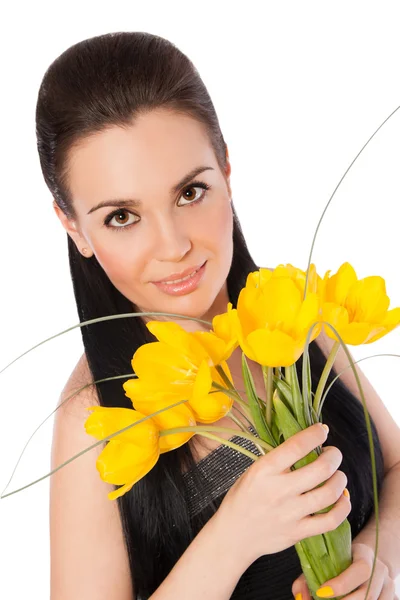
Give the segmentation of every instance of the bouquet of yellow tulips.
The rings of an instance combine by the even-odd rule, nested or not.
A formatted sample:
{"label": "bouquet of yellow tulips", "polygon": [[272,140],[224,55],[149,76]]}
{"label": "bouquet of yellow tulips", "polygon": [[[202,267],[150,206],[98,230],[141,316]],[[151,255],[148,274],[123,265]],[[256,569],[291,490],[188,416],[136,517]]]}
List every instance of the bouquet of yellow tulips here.
{"label": "bouquet of yellow tulips", "polygon": [[[389,310],[390,300],[386,293],[385,279],[373,275],[359,280],[353,267],[346,261],[333,276],[329,269],[322,279],[317,273],[311,255],[306,272],[287,263],[272,270],[262,268],[248,275],[245,287],[240,291],[236,309],[228,302],[226,313],[214,317],[209,331],[188,332],[174,322],[151,321],[146,324],[158,341],[141,345],[131,360],[135,376],[123,384],[125,395],[132,400],[132,408],[92,406],[85,424],[86,432],[99,440],[84,452],[107,440],[106,445],[98,457],[96,466],[103,481],[121,486],[107,496],[113,500],[126,493],[154,467],[161,453],[171,451],[183,445],[197,434],[219,441],[256,460],[259,456],[232,442],[218,437],[218,430],[238,435],[238,431],[211,425],[227,415],[237,425],[241,436],[254,442],[262,455],[271,451],[297,432],[321,420],[324,401],[337,376],[325,391],[325,386],[339,347],[343,346],[356,379],[364,409],[372,458],[374,453],[370,422],[362,388],[346,345],[369,344],[381,338],[400,324],[400,307]],[[352,564],[350,523],[346,518],[335,530],[299,541],[295,546],[312,597],[317,600],[316,590],[326,581],[340,574]],[[307,347],[323,330],[334,342],[314,394],[311,389],[311,373]],[[239,345],[242,351],[242,370],[247,402],[234,386],[227,360]],[[141,312],[97,318],[81,323],[39,343],[1,370],[0,374],[17,360],[38,346],[72,329],[114,318],[140,316]],[[258,397],[247,358],[261,365],[265,384],[265,397]],[[291,467],[294,471],[315,460],[322,450],[318,447]],[[296,361],[303,355],[301,387],[297,377]],[[378,511],[376,472],[372,468],[376,516]],[[40,481],[43,477],[2,497],[2,499]],[[386,121],[398,110],[399,105],[369,139],[356,158]],[[241,419],[232,411],[235,402],[240,408]],[[50,476],[81,453],[44,476]],[[148,315],[182,316],[166,313],[142,313]],[[376,560],[375,554],[367,595],[369,591]],[[342,180],[343,176],[324,210],[324,214]],[[318,512],[329,512],[331,506]]]}
{"label": "bouquet of yellow tulips", "polygon": [[[382,337],[400,324],[400,308],[388,310],[390,301],[386,293],[385,282],[379,275],[358,279],[354,267],[345,262],[333,276],[328,270],[322,279],[312,263],[309,274],[289,264],[279,266],[272,271],[262,268],[248,275],[245,287],[240,291],[236,310],[228,303],[226,312],[213,318],[211,331],[188,332],[174,322],[151,321],[146,324],[158,341],[142,345],[133,355],[132,364],[136,377],[123,383],[124,394],[132,400],[133,409],[93,406],[87,409],[92,411],[85,424],[86,432],[100,440],[110,440],[97,459],[96,465],[103,481],[122,486],[107,495],[112,500],[125,493],[152,469],[161,453],[171,451],[187,442],[193,435],[198,434],[227,443],[256,460],[259,456],[214,435],[222,429],[211,424],[228,415],[240,427],[242,436],[253,441],[264,455],[294,434],[320,420],[324,397],[324,387],[341,342],[353,345],[368,344]],[[347,518],[334,530],[299,541],[295,546],[311,595],[317,600],[316,590],[326,581],[338,575],[351,564],[351,528]],[[313,398],[307,346],[320,334],[323,326],[328,336],[335,341]],[[226,361],[238,345],[242,351],[242,369],[247,399],[247,403],[235,387]],[[261,365],[265,383],[265,398],[258,397],[246,357]],[[318,447],[291,467],[298,469],[316,459],[322,450]],[[295,363],[304,352],[302,388],[300,388]],[[232,411],[234,400],[241,408],[242,418],[238,418]],[[258,438],[250,432],[249,424],[256,430]],[[332,506],[318,512],[328,512]]]}

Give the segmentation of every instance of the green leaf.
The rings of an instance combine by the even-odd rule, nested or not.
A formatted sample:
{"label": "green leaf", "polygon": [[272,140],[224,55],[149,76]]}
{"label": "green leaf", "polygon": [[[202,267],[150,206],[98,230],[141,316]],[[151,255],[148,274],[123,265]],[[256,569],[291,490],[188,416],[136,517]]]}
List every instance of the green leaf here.
{"label": "green leaf", "polygon": [[[276,420],[279,428],[282,433],[285,441],[303,429],[301,427],[294,416],[279,397],[276,391],[273,396],[273,404],[276,411]],[[296,469],[311,463],[318,458],[318,455],[314,449],[305,457],[299,460],[294,464],[294,468]]]}
{"label": "green leaf", "polygon": [[261,439],[274,446],[276,445],[269,429],[266,425],[255,388],[254,381],[245,356],[244,352],[242,352],[242,370],[244,383],[247,396],[252,417],[253,417],[255,427],[257,432]]}

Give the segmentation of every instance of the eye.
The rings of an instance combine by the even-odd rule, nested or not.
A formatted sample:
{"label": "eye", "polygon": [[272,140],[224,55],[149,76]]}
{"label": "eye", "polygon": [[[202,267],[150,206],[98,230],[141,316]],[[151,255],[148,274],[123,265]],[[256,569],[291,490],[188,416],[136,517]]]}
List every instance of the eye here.
{"label": "eye", "polygon": [[[137,218],[137,215],[135,215],[126,209],[122,208],[115,210],[106,217],[104,221],[104,225],[109,228],[118,230],[127,229],[134,225],[141,219],[138,219],[127,223],[125,219],[122,223],[121,219],[118,219],[119,225],[110,225],[111,220],[115,217],[123,215],[124,213],[132,216]],[[203,200],[208,190],[210,190],[211,186],[204,182],[199,181],[195,181],[183,190],[181,197],[188,192],[194,189],[199,188],[203,190],[200,197],[188,198],[186,196],[187,203],[182,204],[177,206],[188,206],[195,205]]]}
{"label": "eye", "polygon": [[[199,188],[203,190],[202,194],[201,194],[200,198],[196,198],[194,199],[190,198],[186,198],[186,200],[189,200],[189,205],[195,204],[203,200],[205,196],[207,191],[209,190],[211,186],[203,182],[199,181],[194,181],[191,185],[184,189],[182,196],[186,194],[188,192],[193,189]],[[183,204],[184,207],[187,204]]]}
{"label": "eye", "polygon": [[114,217],[118,215],[119,216],[125,213],[130,215],[133,216],[137,216],[127,210],[122,208],[114,211],[107,216],[104,221],[104,225],[112,229],[123,229],[137,222],[138,221],[134,221],[130,223],[126,227],[126,222],[121,222],[121,220],[119,220],[120,225],[114,226],[109,225],[109,224]]}

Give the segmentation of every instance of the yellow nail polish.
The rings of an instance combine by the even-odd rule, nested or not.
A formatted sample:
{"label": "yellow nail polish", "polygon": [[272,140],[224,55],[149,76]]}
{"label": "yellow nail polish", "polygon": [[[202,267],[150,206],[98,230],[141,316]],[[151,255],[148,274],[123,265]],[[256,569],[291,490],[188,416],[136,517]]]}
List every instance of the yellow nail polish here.
{"label": "yellow nail polish", "polygon": [[346,487],[343,491],[343,494],[348,497],[350,497],[350,496],[349,492],[347,488]]}
{"label": "yellow nail polish", "polygon": [[317,596],[323,598],[328,598],[334,596],[334,594],[333,590],[331,586],[326,586],[319,588],[316,592]]}
{"label": "yellow nail polish", "polygon": [[300,592],[295,595],[295,600],[303,600],[302,597],[302,592],[301,594]]}

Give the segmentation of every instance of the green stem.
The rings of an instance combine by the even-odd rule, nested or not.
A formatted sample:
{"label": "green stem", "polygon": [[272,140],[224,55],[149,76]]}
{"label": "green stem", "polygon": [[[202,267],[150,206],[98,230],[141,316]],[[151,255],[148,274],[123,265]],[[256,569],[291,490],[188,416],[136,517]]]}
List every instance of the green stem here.
{"label": "green stem", "polygon": [[263,375],[266,392],[266,421],[269,427],[271,427],[272,421],[272,406],[273,384],[273,367],[268,367],[263,365],[262,368]]}
{"label": "green stem", "polygon": [[317,416],[319,413],[319,405],[324,388],[338,351],[340,347],[340,341],[335,341],[335,342],[327,359],[325,365],[318,383],[317,389],[314,398],[313,403],[313,407]]}
{"label": "green stem", "polygon": [[152,312],[137,312],[118,314],[101,317],[82,322],[81,322],[46,339],[40,342],[26,351],[0,370],[0,374],[8,368],[15,362],[41,345],[78,327],[81,327],[105,321],[123,318],[151,316],[168,316],[178,317],[195,321],[207,325],[212,329],[212,323],[201,319],[180,314],[150,311]]}
{"label": "green stem", "polygon": [[233,405],[232,407],[232,411],[233,409],[237,411],[237,413],[247,421],[248,425],[253,426],[253,424],[249,418],[243,413],[240,410],[237,406]]}
{"label": "green stem", "polygon": [[232,409],[231,410],[227,416],[229,416],[232,420],[232,421],[238,425],[241,431],[248,431],[247,427],[243,423],[240,419],[233,414]]}
{"label": "green stem", "polygon": [[235,388],[232,384],[232,383],[226,374],[222,366],[223,365],[217,365],[215,368],[220,375],[224,382],[228,388],[228,389],[232,389],[235,390]]}
{"label": "green stem", "polygon": [[254,380],[246,359],[245,353],[242,350],[242,372],[250,410],[254,421],[256,430],[261,439],[270,443],[273,444],[274,440],[270,428],[266,422],[264,407],[262,408],[257,394],[255,388]]}
{"label": "green stem", "polygon": [[[240,427],[241,431],[248,432],[248,431],[247,427],[243,424],[241,420],[239,419],[234,415],[233,416],[232,409],[228,414],[229,417]],[[260,453],[265,455],[265,451],[264,450],[260,444],[254,442]]]}
{"label": "green stem", "polygon": [[247,450],[241,446],[229,441],[209,433],[199,433],[197,434],[210,439],[215,440],[247,456],[253,460],[258,460],[259,457],[250,451]]}
{"label": "green stem", "polygon": [[303,430],[307,427],[307,422],[304,410],[304,400],[301,391],[296,368],[296,364],[285,367],[285,377],[288,384],[290,386],[293,405],[297,421]]}
{"label": "green stem", "polygon": [[235,388],[229,389],[225,388],[225,387],[218,383],[213,381],[212,384],[217,390],[224,393],[235,400],[240,405],[242,409],[253,426],[252,416],[247,403],[243,400],[238,392]]}
{"label": "green stem", "polygon": [[[251,441],[256,444],[259,444],[268,451],[272,450],[274,448],[272,446],[263,440],[256,437],[252,434],[248,432],[238,432],[238,430],[215,426],[195,426],[179,427],[175,428],[167,429],[160,431],[160,436],[169,435],[177,433],[186,432],[191,432],[200,433],[213,431],[217,431],[229,433],[233,435],[238,435]],[[222,443],[227,442],[224,439]]]}

